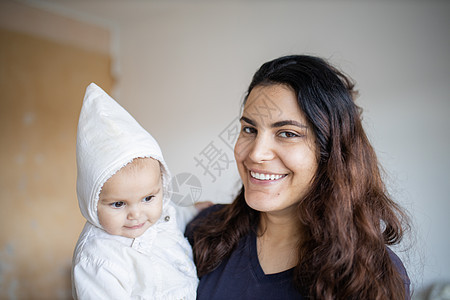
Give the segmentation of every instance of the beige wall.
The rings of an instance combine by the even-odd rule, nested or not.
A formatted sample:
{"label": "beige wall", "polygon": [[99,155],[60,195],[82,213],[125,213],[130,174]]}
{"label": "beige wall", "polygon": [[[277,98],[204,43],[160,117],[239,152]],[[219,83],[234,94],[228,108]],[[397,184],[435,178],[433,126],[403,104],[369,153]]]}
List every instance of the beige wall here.
{"label": "beige wall", "polygon": [[[85,88],[93,80],[108,91],[112,88],[113,82],[110,72],[111,60],[109,54],[97,47],[92,48],[88,42],[74,47],[77,42],[66,39],[79,26],[86,36],[97,35],[101,41],[108,40],[108,31],[76,22],[23,6],[15,6],[14,11],[15,15],[45,16],[45,24],[40,35],[40,22],[32,22],[30,30],[23,24],[14,27],[14,17],[0,31],[0,166],[0,299],[69,299],[71,291],[70,280],[70,268],[73,249],[84,222],[78,207],[75,188],[76,176],[75,147],[77,123]],[[64,39],[46,34],[48,25],[58,29],[59,34],[66,34]],[[5,14],[5,1],[0,9]]]}

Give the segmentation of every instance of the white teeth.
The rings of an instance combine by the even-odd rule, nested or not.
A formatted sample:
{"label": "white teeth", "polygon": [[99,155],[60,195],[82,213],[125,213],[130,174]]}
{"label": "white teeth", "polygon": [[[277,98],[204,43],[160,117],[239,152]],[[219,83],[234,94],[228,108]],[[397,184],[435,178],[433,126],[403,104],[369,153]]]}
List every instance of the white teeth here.
{"label": "white teeth", "polygon": [[283,177],[285,175],[267,174],[258,173],[251,171],[250,173],[252,177],[261,180],[277,180]]}

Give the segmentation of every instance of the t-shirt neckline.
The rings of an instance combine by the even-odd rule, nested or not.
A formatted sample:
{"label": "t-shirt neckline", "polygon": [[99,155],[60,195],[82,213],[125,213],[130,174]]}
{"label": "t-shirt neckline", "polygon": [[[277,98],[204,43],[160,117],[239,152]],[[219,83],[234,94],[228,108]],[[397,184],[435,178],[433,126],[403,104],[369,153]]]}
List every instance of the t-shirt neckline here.
{"label": "t-shirt neckline", "polygon": [[269,274],[265,274],[259,262],[257,250],[257,245],[256,243],[257,239],[256,234],[252,229],[248,237],[250,240],[248,244],[250,245],[249,249],[250,253],[249,254],[251,262],[252,270],[256,278],[260,281],[268,281],[272,282],[277,281],[292,280],[293,272],[293,268],[277,273]]}

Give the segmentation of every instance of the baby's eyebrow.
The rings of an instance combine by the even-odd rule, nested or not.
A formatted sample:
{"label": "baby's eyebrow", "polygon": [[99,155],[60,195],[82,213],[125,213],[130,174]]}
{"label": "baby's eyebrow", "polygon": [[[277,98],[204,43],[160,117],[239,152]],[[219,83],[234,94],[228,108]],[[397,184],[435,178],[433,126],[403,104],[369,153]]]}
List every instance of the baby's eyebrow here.
{"label": "baby's eyebrow", "polygon": [[158,194],[161,190],[161,187],[156,188],[158,189],[151,191],[153,192],[148,193],[141,197],[141,198],[145,198],[149,196],[154,196]]}
{"label": "baby's eyebrow", "polygon": [[113,199],[109,197],[107,198],[99,199],[100,204],[101,203],[104,203],[109,204],[107,203],[123,202],[123,200]]}

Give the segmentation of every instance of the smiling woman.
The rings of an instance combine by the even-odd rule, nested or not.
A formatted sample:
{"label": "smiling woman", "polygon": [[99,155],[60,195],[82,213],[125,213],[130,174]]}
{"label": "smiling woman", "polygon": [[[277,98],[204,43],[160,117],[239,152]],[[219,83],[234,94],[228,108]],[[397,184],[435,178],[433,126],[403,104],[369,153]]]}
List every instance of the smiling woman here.
{"label": "smiling woman", "polygon": [[[236,143],[235,150],[236,163],[245,188],[245,197],[248,205],[255,210],[263,212],[283,211],[294,216],[295,212],[295,206],[309,189],[310,183],[317,169],[317,159],[314,135],[312,131],[308,131],[307,120],[298,106],[294,92],[287,86],[279,85],[260,86],[252,90],[248,97],[241,120],[242,127],[240,135]],[[248,107],[263,107],[266,97],[275,103],[281,111],[276,115],[263,114],[256,117]]]}
{"label": "smiling woman", "polygon": [[362,128],[359,109],[354,102],[355,93],[351,81],[324,60],[316,57],[295,55],[280,58],[263,64],[254,76],[248,91],[241,120],[241,132],[235,146],[235,157],[243,185],[241,192],[232,204],[215,206],[203,212],[188,226],[186,234],[192,244],[199,276],[198,299],[409,299],[409,279],[401,261],[387,246],[399,243],[403,234],[403,224],[407,225],[405,213],[390,199],[382,182],[375,153]]}

